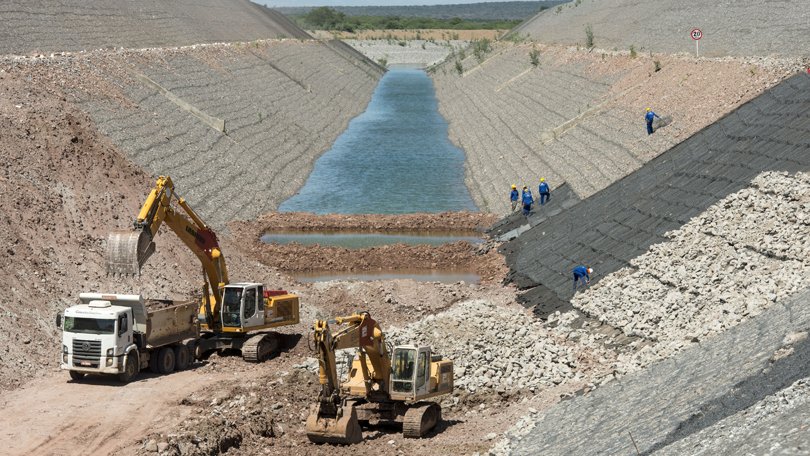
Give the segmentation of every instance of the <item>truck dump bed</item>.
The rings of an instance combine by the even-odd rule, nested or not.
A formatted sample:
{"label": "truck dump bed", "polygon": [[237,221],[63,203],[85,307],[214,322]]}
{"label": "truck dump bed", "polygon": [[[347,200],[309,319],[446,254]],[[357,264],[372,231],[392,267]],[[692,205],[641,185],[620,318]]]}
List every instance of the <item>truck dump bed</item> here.
{"label": "truck dump bed", "polygon": [[190,338],[197,338],[199,334],[198,311],[199,304],[195,301],[147,300],[145,304],[147,313],[146,326],[146,342],[148,346],[155,347],[169,344]]}
{"label": "truck dump bed", "polygon": [[135,331],[144,335],[145,344],[149,347],[157,347],[181,341],[186,339],[199,337],[198,306],[198,301],[144,300],[142,296],[135,295],[94,293],[80,293],[80,301],[85,304],[95,300],[109,301],[112,305],[130,307],[135,321],[133,326]]}

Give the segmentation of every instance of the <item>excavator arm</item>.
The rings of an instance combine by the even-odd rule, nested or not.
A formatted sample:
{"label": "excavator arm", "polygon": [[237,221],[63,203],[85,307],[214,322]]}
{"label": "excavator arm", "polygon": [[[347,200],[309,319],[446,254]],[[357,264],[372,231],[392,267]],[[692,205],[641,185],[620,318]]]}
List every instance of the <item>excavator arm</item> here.
{"label": "excavator arm", "polygon": [[[203,305],[207,323],[211,329],[219,328],[220,324],[218,316],[224,287],[229,283],[227,267],[215,234],[190,207],[184,199],[177,196],[171,178],[167,176],[160,176],[143,205],[131,230],[111,232],[108,237],[106,254],[107,272],[113,274],[136,275],[155,250],[154,239],[162,225],[166,224],[184,244],[188,248],[193,252],[200,262],[204,273],[203,296]],[[172,205],[174,199],[182,213]]]}
{"label": "excavator arm", "polygon": [[[336,349],[359,348],[359,356],[363,378],[368,392],[387,392],[390,375],[390,359],[381,329],[367,312],[346,317],[338,317],[331,321],[317,320],[314,326],[314,341],[319,364],[319,381],[322,387],[318,399],[307,421],[307,432],[310,440],[318,442],[345,443],[358,443],[362,436],[354,405],[343,401],[336,365]],[[346,325],[333,334],[329,324]]]}

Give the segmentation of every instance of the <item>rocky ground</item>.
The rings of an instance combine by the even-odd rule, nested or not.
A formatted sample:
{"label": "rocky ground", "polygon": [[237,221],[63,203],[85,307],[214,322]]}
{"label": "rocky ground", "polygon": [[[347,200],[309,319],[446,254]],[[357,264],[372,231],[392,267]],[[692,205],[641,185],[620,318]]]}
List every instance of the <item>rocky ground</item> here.
{"label": "rocky ground", "polygon": [[760,175],[745,189],[728,196],[682,227],[668,234],[669,242],[655,245],[646,253],[633,260],[631,266],[608,276],[590,289],[573,297],[572,304],[587,315],[621,329],[627,335],[637,336],[653,343],[632,359],[623,360],[635,370],[659,359],[671,356],[689,346],[756,316],[772,305],[792,296],[810,285],[810,175],[802,173],[791,175],[769,172]]}
{"label": "rocky ground", "polygon": [[360,249],[316,245],[286,244],[267,244],[260,239],[264,233],[296,231],[301,232],[349,233],[365,232],[411,234],[441,234],[466,235],[478,233],[495,220],[494,216],[487,214],[459,212],[459,213],[388,215],[328,215],[322,216],[304,213],[267,213],[254,222],[246,221],[231,222],[228,226],[233,236],[240,244],[251,246],[251,252],[265,263],[274,265],[287,272],[315,271],[390,272],[409,270],[471,271],[477,274],[487,283],[499,282],[505,271],[504,259],[495,251],[493,242],[473,245],[466,241],[458,241],[437,246],[396,244]]}
{"label": "rocky ground", "polygon": [[[693,353],[704,343],[794,297],[810,285],[810,271],[807,266],[810,221],[807,217],[810,200],[810,180],[807,175],[766,172],[754,179],[750,186],[723,199],[679,229],[668,233],[669,241],[655,245],[645,254],[633,260],[632,267],[620,270],[604,278],[591,288],[577,294],[572,301],[575,310],[551,315],[547,322],[550,334],[583,344],[582,352],[603,350],[607,347],[616,347],[616,358],[608,363],[607,375],[590,377],[593,386],[598,387],[630,373],[639,371],[689,350]],[[694,435],[665,450],[666,454],[711,454],[738,441],[757,448],[751,434],[739,431],[746,423],[767,425],[769,413],[792,413],[804,384],[800,380],[796,385],[776,394],[699,434],[710,441]],[[494,449],[500,455],[529,431],[540,416],[529,413],[507,432],[512,443],[503,440]],[[773,354],[771,363],[790,356],[806,337],[806,332],[798,332],[783,340],[782,348]],[[781,429],[773,432],[793,439],[791,431]],[[604,323],[614,331],[596,330]]]}

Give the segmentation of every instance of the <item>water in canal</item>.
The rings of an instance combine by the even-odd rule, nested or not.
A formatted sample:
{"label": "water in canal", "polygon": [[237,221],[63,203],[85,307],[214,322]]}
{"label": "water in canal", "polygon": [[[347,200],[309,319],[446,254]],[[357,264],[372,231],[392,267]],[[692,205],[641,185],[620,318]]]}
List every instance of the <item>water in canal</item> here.
{"label": "water in canal", "polygon": [[388,71],[381,79],[365,112],[351,121],[347,129],[315,164],[314,169],[301,191],[280,205],[279,210],[283,212],[300,211],[318,213],[378,213],[385,214],[471,210],[477,209],[464,183],[464,153],[449,141],[447,123],[439,112],[432,81],[422,69],[395,68]]}

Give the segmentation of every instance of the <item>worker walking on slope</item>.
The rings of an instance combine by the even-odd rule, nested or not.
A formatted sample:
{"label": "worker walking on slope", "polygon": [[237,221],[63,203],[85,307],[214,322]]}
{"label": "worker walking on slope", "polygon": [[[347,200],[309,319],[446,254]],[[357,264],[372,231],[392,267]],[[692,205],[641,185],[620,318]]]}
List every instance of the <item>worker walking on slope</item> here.
{"label": "worker walking on slope", "polygon": [[511,187],[510,199],[511,203],[511,211],[514,212],[517,206],[519,198],[519,193],[517,189],[515,184],[512,184]]}
{"label": "worker walking on slope", "polygon": [[593,273],[593,269],[589,267],[582,265],[578,265],[572,270],[573,276],[573,290],[574,294],[578,289],[578,285],[580,282],[585,286],[589,285],[590,279],[590,274]]}
{"label": "worker walking on slope", "polygon": [[523,214],[524,216],[528,216],[530,214],[533,202],[533,197],[529,189],[524,185],[522,192]]}
{"label": "worker walking on slope", "polygon": [[657,114],[652,111],[650,107],[647,107],[646,110],[645,121],[646,119],[647,131],[648,135],[651,135],[654,131],[653,126],[653,122],[654,118],[661,118]]}
{"label": "worker walking on slope", "polygon": [[549,187],[544,178],[541,178],[538,190],[540,197],[540,205],[544,205],[548,201],[550,200],[550,191]]}

